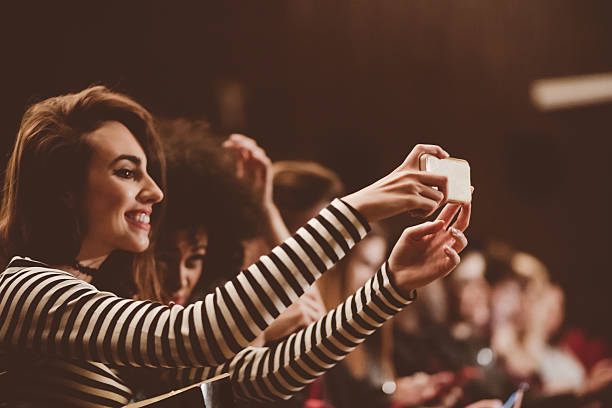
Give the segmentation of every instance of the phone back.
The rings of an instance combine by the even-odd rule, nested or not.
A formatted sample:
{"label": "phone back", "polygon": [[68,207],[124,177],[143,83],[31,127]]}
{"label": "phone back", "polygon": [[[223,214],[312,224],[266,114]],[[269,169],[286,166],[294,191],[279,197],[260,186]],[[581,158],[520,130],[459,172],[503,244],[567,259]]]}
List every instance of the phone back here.
{"label": "phone back", "polygon": [[443,159],[427,154],[420,156],[420,170],[448,176],[448,185],[447,198],[448,202],[467,203],[471,202],[471,191],[470,168],[469,163],[465,160],[453,158]]}

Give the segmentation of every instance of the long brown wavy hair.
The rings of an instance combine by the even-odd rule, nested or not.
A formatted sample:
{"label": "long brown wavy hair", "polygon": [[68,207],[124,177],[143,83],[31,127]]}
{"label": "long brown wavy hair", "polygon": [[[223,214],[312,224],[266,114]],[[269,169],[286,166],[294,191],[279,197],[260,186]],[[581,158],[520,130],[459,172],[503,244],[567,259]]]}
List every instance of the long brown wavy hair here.
{"label": "long brown wavy hair", "polygon": [[[139,142],[147,157],[147,171],[158,185],[165,192],[165,158],[152,116],[146,109],[126,95],[112,91],[103,86],[93,86],[79,92],[50,98],[37,103],[28,108],[22,119],[13,151],[6,169],[2,205],[0,212],[0,238],[6,258],[16,255],[27,256],[52,265],[72,265],[79,251],[87,227],[81,219],[79,207],[92,150],[83,135],[95,130],[108,121],[118,121],[127,127]],[[153,254],[153,239],[163,213],[163,205],[158,204],[152,219],[152,239],[150,248],[145,252],[137,254],[115,252],[111,255],[108,264],[130,274],[133,290],[129,295],[145,299],[160,299],[161,292],[155,269]],[[76,205],[70,203],[67,197],[75,197]]]}

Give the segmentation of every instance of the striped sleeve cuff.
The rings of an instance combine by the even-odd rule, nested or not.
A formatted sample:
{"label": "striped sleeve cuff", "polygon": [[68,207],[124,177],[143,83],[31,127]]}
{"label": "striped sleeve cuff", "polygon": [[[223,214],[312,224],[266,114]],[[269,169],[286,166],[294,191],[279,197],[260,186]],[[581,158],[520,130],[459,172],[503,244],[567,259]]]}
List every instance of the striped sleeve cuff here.
{"label": "striped sleeve cuff", "polygon": [[332,205],[338,205],[338,206],[342,205],[346,207],[356,219],[363,227],[364,228],[366,233],[370,232],[371,228],[368,222],[362,214],[360,213],[349,204],[344,201],[345,200],[339,199],[335,199],[332,203]]}
{"label": "striped sleeve cuff", "polygon": [[371,227],[365,218],[355,209],[343,200],[336,198],[321,213],[330,212],[346,231],[343,231],[343,236],[347,238],[347,242],[353,242],[353,245],[362,239],[371,231]]}
{"label": "striped sleeve cuff", "polygon": [[402,290],[396,285],[393,275],[388,266],[388,262],[385,262],[379,272],[379,279],[382,280],[381,291],[386,299],[400,309],[417,299],[417,293],[415,289],[411,290],[407,297],[402,294]]}

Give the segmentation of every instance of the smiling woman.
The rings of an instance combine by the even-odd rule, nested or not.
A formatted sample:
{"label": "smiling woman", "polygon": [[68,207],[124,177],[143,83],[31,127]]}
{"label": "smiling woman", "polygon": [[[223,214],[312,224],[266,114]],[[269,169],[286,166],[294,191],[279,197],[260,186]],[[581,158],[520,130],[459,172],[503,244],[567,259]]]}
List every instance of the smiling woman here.
{"label": "smiling woman", "polygon": [[[147,110],[127,96],[112,92],[101,86],[95,86],[78,93],[51,98],[31,106],[24,115],[11,159],[7,167],[2,209],[0,213],[0,235],[7,256],[22,254],[51,265],[79,265],[96,268],[114,249],[113,257],[119,257],[133,275],[136,296],[143,298],[160,298],[161,288],[153,268],[153,254],[147,250],[151,233],[128,227],[128,216],[137,215],[138,210],[151,217],[153,229],[159,224],[162,209],[160,204],[165,186],[165,162],[162,149],[151,116]],[[160,207],[152,214],[152,207]]]}
{"label": "smiling woman", "polygon": [[[431,214],[443,202],[443,194],[431,186],[445,190],[446,178],[418,172],[418,157],[425,153],[448,157],[439,146],[417,145],[401,166],[376,183],[332,203],[286,241],[201,300],[186,307],[160,305],[161,296],[150,251],[163,200],[165,163],[150,113],[128,97],[98,86],[73,94],[56,97],[35,104],[25,113],[6,172],[5,191],[0,218],[1,245],[13,259],[0,277],[0,353],[7,362],[11,386],[0,392],[0,401],[25,402],[47,406],[120,407],[134,398],[134,394],[118,367],[195,368],[201,371],[183,374],[184,379],[204,378],[217,370],[232,371],[234,380],[244,385],[244,394],[256,398],[287,398],[336,363],[377,328],[411,301],[413,290],[448,273],[459,263],[458,253],[468,244],[462,232],[469,224],[470,206],[465,206],[451,228],[446,229],[460,208],[455,205],[446,206],[436,221],[408,228],[395,246],[388,261],[362,288],[317,325],[317,341],[303,348],[287,347],[297,354],[286,359],[286,348],[252,350],[245,347],[327,270],[368,233],[370,222],[415,209]],[[100,286],[99,280],[119,270],[136,285],[131,293],[120,293],[116,280]],[[250,361],[243,367],[236,367],[237,361]]]}

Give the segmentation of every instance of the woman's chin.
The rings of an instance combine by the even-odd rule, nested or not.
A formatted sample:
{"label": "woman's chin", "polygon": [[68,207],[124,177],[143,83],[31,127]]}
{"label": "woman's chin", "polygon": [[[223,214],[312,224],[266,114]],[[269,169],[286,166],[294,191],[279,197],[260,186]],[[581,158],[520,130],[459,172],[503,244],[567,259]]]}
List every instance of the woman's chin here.
{"label": "woman's chin", "polygon": [[144,252],[148,249],[150,244],[150,239],[149,241],[148,236],[146,239],[142,239],[130,240],[130,242],[125,245],[123,245],[121,249],[130,252],[136,253],[140,253]]}

